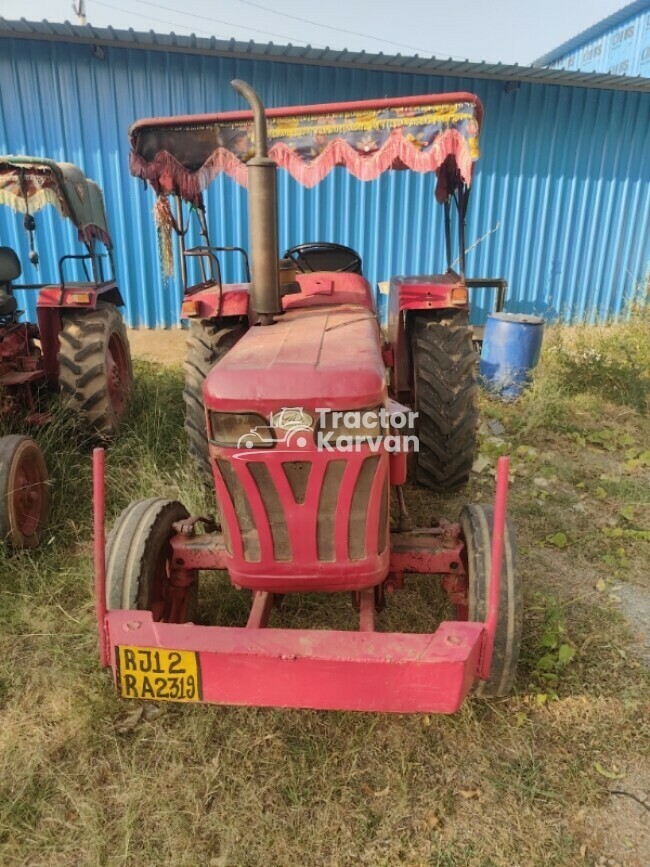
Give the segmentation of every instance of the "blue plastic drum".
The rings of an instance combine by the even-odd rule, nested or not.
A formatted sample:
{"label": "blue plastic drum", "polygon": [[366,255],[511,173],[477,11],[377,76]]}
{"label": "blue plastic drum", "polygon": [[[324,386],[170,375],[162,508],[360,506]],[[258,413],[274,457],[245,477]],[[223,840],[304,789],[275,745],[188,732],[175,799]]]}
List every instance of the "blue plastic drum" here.
{"label": "blue plastic drum", "polygon": [[539,316],[520,314],[497,313],[489,315],[485,329],[479,369],[480,378],[487,389],[507,400],[512,400],[518,398],[529,381],[531,372],[538,363],[543,339],[544,319]]}

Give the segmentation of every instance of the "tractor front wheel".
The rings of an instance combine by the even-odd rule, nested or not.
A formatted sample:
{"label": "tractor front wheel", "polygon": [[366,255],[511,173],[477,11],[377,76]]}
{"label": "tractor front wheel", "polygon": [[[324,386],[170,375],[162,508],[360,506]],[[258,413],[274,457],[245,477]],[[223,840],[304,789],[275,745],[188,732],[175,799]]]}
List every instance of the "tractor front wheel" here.
{"label": "tractor front wheel", "polygon": [[43,455],[37,444],[30,437],[19,435],[9,435],[0,438],[0,541],[6,542],[14,548],[33,548],[38,545],[48,521],[50,497],[47,469]]}
{"label": "tractor front wheel", "polygon": [[210,466],[203,394],[203,385],[207,375],[214,365],[218,361],[230,350],[246,331],[245,325],[241,323],[219,325],[210,320],[191,321],[184,366],[185,378],[183,397],[186,405],[184,426],[188,438],[189,452],[205,482],[213,480]]}
{"label": "tractor front wheel", "polygon": [[[506,520],[500,588],[499,612],[494,644],[490,676],[487,681],[479,681],[474,691],[476,695],[487,697],[503,696],[510,692],[514,684],[519,656],[522,628],[523,606],[521,578],[519,574],[516,541],[510,522]],[[465,566],[468,579],[468,601],[467,614],[469,621],[483,622],[486,618],[490,584],[492,539],[494,512],[492,506],[468,505],[462,509],[460,521],[462,535],[465,545]]]}
{"label": "tractor front wheel", "polygon": [[449,314],[418,314],[415,318],[413,333],[413,374],[419,450],[415,455],[415,474],[418,482],[431,489],[440,491],[457,489],[468,481],[476,448],[478,411],[477,406],[476,354],[472,341],[472,332],[466,312],[459,311]]}
{"label": "tractor front wheel", "polygon": [[171,538],[175,535],[174,524],[188,517],[188,512],[180,502],[158,498],[153,498],[131,503],[119,517],[108,538],[106,550],[106,596],[108,609],[151,610],[154,621],[183,623],[195,620],[198,598],[198,571],[189,570],[190,584],[175,586],[172,582],[171,561],[172,557]]}
{"label": "tractor front wheel", "polygon": [[62,393],[71,408],[80,415],[93,432],[103,438],[109,438],[114,435],[127,408],[130,395],[133,376],[129,343],[123,319],[115,306],[109,303],[99,301],[95,310],[78,310],[64,313],[60,335],[59,362],[59,382]]}

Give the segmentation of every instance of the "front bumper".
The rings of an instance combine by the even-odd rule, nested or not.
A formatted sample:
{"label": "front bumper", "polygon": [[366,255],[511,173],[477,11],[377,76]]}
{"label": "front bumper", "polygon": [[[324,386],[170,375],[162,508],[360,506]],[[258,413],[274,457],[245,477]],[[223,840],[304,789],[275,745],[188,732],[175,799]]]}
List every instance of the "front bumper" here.
{"label": "front bumper", "polygon": [[418,712],[452,713],[458,710],[476,678],[485,630],[482,623],[443,622],[434,634],[415,634],[217,627],[156,623],[148,611],[107,611],[105,623],[108,641],[108,657],[118,691],[126,694],[120,679],[116,648],[120,646],[154,649],[158,648],[191,651],[197,654],[200,688],[197,699],[205,703],[333,710],[409,713]]}

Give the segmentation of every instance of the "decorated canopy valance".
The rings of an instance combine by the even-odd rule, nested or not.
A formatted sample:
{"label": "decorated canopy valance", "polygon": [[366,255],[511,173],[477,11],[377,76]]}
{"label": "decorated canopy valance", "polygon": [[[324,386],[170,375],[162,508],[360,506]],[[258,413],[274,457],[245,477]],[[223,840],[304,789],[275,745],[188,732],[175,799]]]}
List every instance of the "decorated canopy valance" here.
{"label": "decorated canopy valance", "polygon": [[89,180],[77,166],[67,163],[58,163],[44,158],[21,156],[0,156],[0,204],[9,206],[18,213],[36,213],[47,205],[53,205],[64,219],[70,219],[78,229],[80,241],[90,244],[97,237],[110,249],[111,245],[101,190],[95,183]]}
{"label": "decorated canopy valance", "polygon": [[[461,184],[471,184],[474,163],[478,158],[482,106],[477,97],[466,92],[436,95],[273,109],[266,110],[270,157],[305,187],[313,187],[336,166],[342,166],[360,180],[373,180],[389,169],[410,169],[419,173],[434,172],[438,175],[437,196],[442,202]],[[158,194],[178,194],[184,199],[198,203],[202,192],[222,171],[246,186],[246,162],[255,154],[252,116],[249,111],[218,114],[149,119],[136,122],[130,129],[131,148],[130,165],[132,175],[147,180]]]}

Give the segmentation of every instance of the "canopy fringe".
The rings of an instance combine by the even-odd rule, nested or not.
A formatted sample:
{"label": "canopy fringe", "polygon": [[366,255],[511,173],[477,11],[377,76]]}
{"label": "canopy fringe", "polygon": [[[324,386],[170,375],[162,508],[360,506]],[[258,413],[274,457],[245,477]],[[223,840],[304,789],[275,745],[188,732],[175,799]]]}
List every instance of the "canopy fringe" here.
{"label": "canopy fringe", "polygon": [[[438,176],[436,196],[442,202],[452,193],[459,174],[464,183],[471,184],[474,162],[478,156],[476,140],[467,139],[456,129],[448,129],[438,135],[430,148],[423,150],[418,143],[404,136],[401,130],[393,130],[384,144],[372,153],[362,152],[340,137],[329,142],[320,153],[307,161],[284,142],[276,142],[269,150],[269,156],[301,184],[308,188],[315,186],[337,166],[343,166],[355,177],[363,181],[373,180],[389,169],[410,169],[419,173],[436,172]],[[201,194],[219,174],[225,173],[243,186],[247,185],[246,163],[225,147],[217,147],[197,171],[188,169],[166,150],[159,150],[151,161],[132,151],[130,157],[130,173],[148,181],[159,195],[178,194],[185,200],[198,204]]]}
{"label": "canopy fringe", "polygon": [[157,233],[159,257],[162,272],[165,277],[173,277],[174,269],[173,246],[172,238],[173,218],[168,198],[164,194],[159,194],[156,199],[153,210]]}

